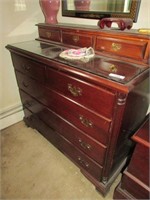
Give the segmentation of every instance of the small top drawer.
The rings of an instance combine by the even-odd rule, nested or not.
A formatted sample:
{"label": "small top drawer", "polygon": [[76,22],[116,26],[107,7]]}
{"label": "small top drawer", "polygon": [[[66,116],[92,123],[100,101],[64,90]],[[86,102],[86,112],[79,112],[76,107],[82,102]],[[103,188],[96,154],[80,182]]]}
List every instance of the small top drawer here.
{"label": "small top drawer", "polygon": [[140,60],[144,59],[145,52],[148,42],[147,40],[135,40],[119,39],[113,38],[101,37],[97,37],[96,42],[95,50],[98,51],[112,54],[116,55],[130,58]]}
{"label": "small top drawer", "polygon": [[83,47],[88,47],[93,46],[92,43],[92,36],[82,35],[75,33],[77,32],[73,33],[62,32],[62,42],[65,44],[76,46]]}
{"label": "small top drawer", "polygon": [[47,75],[46,82],[47,87],[49,88],[57,91],[69,98],[81,104],[89,109],[93,110],[101,115],[102,115],[110,119],[111,119],[113,114],[115,102],[116,102],[116,97],[115,92],[112,91],[104,88],[95,86],[91,84],[87,83],[83,81],[56,71],[51,69],[47,69],[46,74]]}
{"label": "small top drawer", "polygon": [[53,30],[48,30],[41,28],[39,28],[39,34],[40,38],[41,38],[53,41],[57,42],[61,42],[61,35],[59,30],[51,29]]}
{"label": "small top drawer", "polygon": [[43,65],[39,63],[33,61],[29,59],[12,53],[12,58],[13,64],[15,69],[27,75],[28,76],[32,77],[37,80],[41,82],[44,82],[45,78],[45,69]]}

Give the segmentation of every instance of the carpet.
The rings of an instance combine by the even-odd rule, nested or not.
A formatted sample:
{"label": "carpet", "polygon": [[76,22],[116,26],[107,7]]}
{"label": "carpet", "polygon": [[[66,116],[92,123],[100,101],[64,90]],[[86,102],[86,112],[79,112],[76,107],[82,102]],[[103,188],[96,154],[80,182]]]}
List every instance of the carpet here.
{"label": "carpet", "polygon": [[116,180],[112,186],[109,193],[104,199],[99,192],[95,189],[94,185],[89,182],[75,165],[58,150],[49,142],[37,131],[31,128],[26,126],[23,121],[18,123],[3,130],[0,135],[1,139],[1,199],[14,199],[22,200],[20,199],[43,200],[103,200],[103,199],[107,200],[112,199],[114,190],[120,179],[120,175]]}

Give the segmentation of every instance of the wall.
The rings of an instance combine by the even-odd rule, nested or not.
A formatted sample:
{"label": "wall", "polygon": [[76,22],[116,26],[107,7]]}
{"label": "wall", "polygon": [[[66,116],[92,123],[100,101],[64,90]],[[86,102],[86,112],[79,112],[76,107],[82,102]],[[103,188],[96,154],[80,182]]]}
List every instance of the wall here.
{"label": "wall", "polygon": [[[39,0],[0,0],[0,39],[1,43],[0,54],[0,92],[1,90],[0,97],[0,130],[23,119],[23,114],[19,94],[15,77],[12,64],[11,59],[9,52],[5,49],[5,45],[34,39],[38,36],[36,24],[40,22],[44,22],[44,18],[41,10],[39,4]],[[150,11],[149,13],[150,7],[150,0],[143,0],[141,4],[138,20],[138,22],[134,24],[133,28],[150,28]],[[61,12],[61,8],[58,14],[58,21],[61,23],[67,23],[71,21],[72,23],[77,24],[97,25],[98,20],[83,19],[75,18],[62,17]]]}

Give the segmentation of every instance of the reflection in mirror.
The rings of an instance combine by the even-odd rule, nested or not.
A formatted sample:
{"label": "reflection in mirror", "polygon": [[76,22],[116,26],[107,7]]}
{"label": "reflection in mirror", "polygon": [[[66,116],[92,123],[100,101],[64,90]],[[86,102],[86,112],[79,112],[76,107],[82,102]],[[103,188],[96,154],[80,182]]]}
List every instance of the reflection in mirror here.
{"label": "reflection in mirror", "polygon": [[88,18],[101,19],[105,17],[131,18],[136,23],[139,10],[139,5],[140,7],[141,0],[62,0],[62,15],[64,16],[77,17]]}

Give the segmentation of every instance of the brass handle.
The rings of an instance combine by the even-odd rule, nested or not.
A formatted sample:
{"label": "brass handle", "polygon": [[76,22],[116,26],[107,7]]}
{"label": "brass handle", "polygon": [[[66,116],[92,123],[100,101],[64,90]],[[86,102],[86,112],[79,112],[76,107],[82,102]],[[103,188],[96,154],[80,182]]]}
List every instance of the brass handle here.
{"label": "brass handle", "polygon": [[51,38],[52,35],[51,32],[46,32],[46,34],[47,38]]}
{"label": "brass handle", "polygon": [[78,157],[78,161],[83,165],[88,168],[89,167],[89,163],[88,163],[85,161],[79,156]]}
{"label": "brass handle", "polygon": [[79,118],[82,124],[87,127],[91,127],[92,129],[93,125],[93,122],[84,117],[85,116],[79,115]]}
{"label": "brass handle", "polygon": [[112,43],[112,47],[113,51],[117,51],[121,50],[122,46],[121,44],[116,43]]}
{"label": "brass handle", "polygon": [[79,40],[79,36],[75,35],[73,36],[73,40],[76,44]]}
{"label": "brass handle", "polygon": [[117,67],[113,64],[111,66],[110,64],[110,68],[109,66],[111,72],[117,72]]}
{"label": "brass handle", "polygon": [[91,150],[91,145],[88,144],[84,142],[79,138],[78,140],[80,144],[80,146],[84,148],[85,149]]}
{"label": "brass handle", "polygon": [[68,89],[72,95],[76,97],[77,96],[81,96],[82,94],[82,89],[78,87],[74,86],[71,85],[73,84],[68,84]]}

